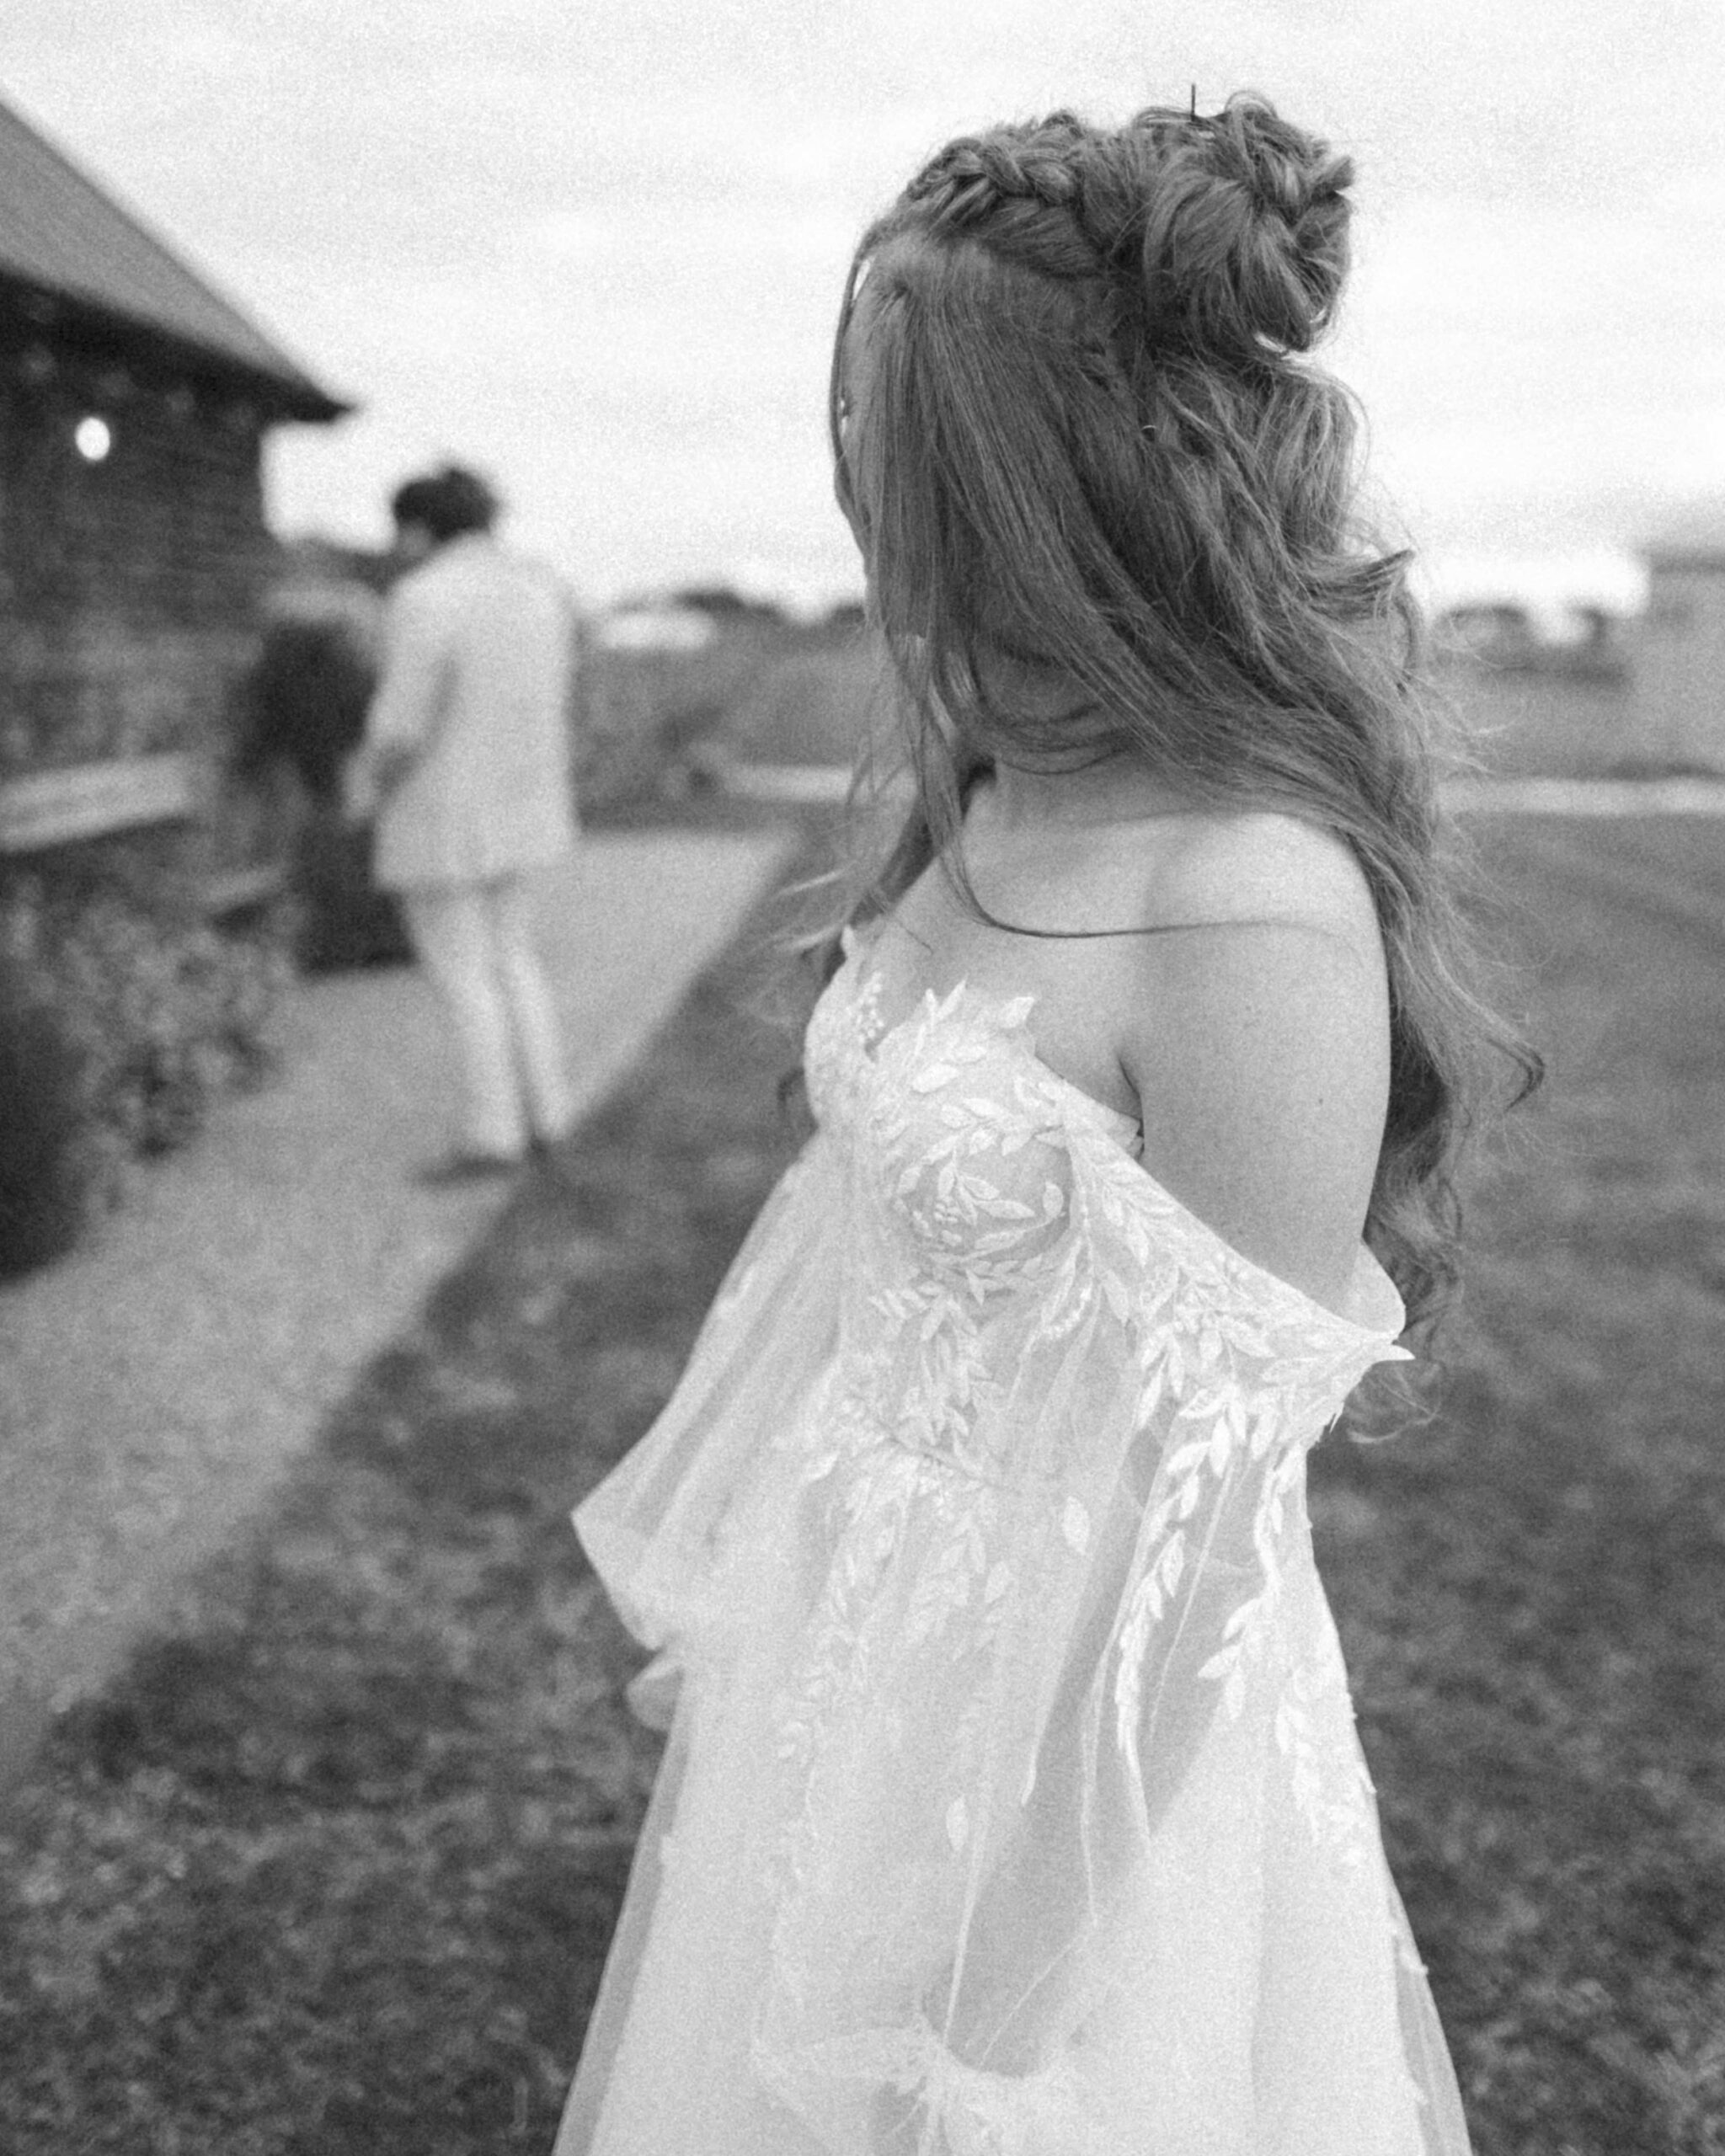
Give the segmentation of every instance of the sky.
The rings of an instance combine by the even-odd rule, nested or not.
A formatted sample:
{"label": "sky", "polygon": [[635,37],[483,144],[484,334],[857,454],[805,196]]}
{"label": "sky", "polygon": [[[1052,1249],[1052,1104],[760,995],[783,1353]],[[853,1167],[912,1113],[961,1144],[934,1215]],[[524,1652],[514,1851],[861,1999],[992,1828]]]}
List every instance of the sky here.
{"label": "sky", "polygon": [[1355,279],[1328,361],[1360,394],[1370,424],[1374,504],[1423,552],[1438,586],[1633,596],[1632,544],[1697,503],[1725,502],[1725,6],[1721,0],[8,0],[0,21],[0,91],[359,411],[334,427],[278,429],[268,450],[268,504],[277,530],[381,543],[389,489],[408,471],[452,456],[484,469],[508,500],[513,537],[556,562],[590,602],[720,580],[809,605],[858,588],[849,537],[832,502],[824,423],[826,367],[839,293],[856,237],[932,149],[966,128],[1067,105],[1100,119],[1252,86],[1356,158]]}

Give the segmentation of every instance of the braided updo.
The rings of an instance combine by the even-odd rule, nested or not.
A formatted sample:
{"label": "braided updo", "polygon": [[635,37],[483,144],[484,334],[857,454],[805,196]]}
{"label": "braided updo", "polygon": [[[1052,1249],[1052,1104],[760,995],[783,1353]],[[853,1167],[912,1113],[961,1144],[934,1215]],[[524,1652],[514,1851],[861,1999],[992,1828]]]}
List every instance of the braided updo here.
{"label": "braided updo", "polygon": [[914,178],[902,200],[932,237],[978,237],[997,253],[1056,277],[1110,280],[1133,334],[1151,348],[1177,345],[1236,363],[1309,349],[1331,323],[1346,273],[1352,162],[1281,120],[1263,99],[1243,94],[1211,118],[1147,109],[1115,133],[1092,130],[1069,113],[953,141]]}
{"label": "braided updo", "polygon": [[[1455,1272],[1456,1161],[1503,1055],[1527,1089],[1538,1067],[1466,985],[1470,963],[1437,789],[1406,554],[1372,547],[1354,521],[1356,416],[1348,394],[1305,357],[1333,321],[1348,270],[1351,162],[1246,93],[1211,116],[1153,108],[1110,130],[1064,112],[959,138],[936,154],[864,236],[846,287],[834,363],[830,419],[837,492],[866,557],[870,600],[901,691],[916,803],[885,865],[857,894],[858,915],[889,906],[934,857],[967,889],[952,840],[970,782],[995,762],[1052,769],[1129,750],[1199,801],[1279,808],[1332,828],[1350,843],[1375,894],[1392,990],[1390,1113],[1366,1230],[1418,1323],[1436,1313]],[[846,353],[859,334],[868,352],[867,408],[851,414]],[[1056,722],[1024,681],[1052,677],[1076,692]]]}

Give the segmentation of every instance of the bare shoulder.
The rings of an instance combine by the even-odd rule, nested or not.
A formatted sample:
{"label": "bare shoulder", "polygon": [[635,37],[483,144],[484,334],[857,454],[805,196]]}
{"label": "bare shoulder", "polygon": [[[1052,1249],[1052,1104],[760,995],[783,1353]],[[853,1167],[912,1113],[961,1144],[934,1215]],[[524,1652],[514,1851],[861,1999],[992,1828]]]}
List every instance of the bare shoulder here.
{"label": "bare shoulder", "polygon": [[1365,875],[1347,841],[1334,831],[1293,814],[1266,810],[1178,819],[1157,861],[1156,911],[1167,921],[1243,921],[1253,919],[1321,928],[1375,942],[1375,911]]}
{"label": "bare shoulder", "polygon": [[1304,1069],[1324,1070],[1323,1098],[1333,1106],[1358,1086],[1374,1097],[1387,1057],[1388,993],[1383,946],[1370,889],[1350,849],[1335,835],[1290,816],[1255,816],[1195,824],[1159,867],[1150,919],[1156,932],[1114,940],[1107,956],[1123,1065],[1171,1079],[1179,1074],[1200,1088],[1224,1082],[1227,1072],[1249,1070],[1272,1106]]}
{"label": "bare shoulder", "polygon": [[1321,1299],[1338,1304],[1345,1292],[1381,1147],[1389,1078],[1388,998],[1383,955],[1369,887],[1345,843],[1293,817],[1252,815],[1191,830],[1170,860],[1157,896],[1162,932],[1123,941],[1114,958],[1116,1054],[1140,1108],[1146,1169],[1236,1248]]}

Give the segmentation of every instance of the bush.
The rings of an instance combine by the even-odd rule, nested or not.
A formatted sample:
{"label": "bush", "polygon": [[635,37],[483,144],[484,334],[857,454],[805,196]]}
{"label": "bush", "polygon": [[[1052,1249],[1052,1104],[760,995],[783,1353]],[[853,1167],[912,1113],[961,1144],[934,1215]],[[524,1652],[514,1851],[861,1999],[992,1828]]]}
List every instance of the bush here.
{"label": "bush", "polygon": [[684,792],[691,768],[710,744],[721,739],[731,712],[751,693],[764,665],[756,636],[742,633],[696,652],[594,648],[577,676],[572,718],[576,800],[583,815],[601,815]]}
{"label": "bush", "polygon": [[572,719],[577,752],[575,793],[584,812],[600,814],[696,791],[738,760],[850,763],[881,688],[882,664],[878,646],[841,617],[836,622],[799,627],[759,608],[718,613],[713,640],[697,648],[610,648],[600,638],[590,643],[578,677]]}
{"label": "bush", "polygon": [[87,1139],[88,1117],[88,1060],[40,982],[20,964],[0,959],[0,1278],[15,1277],[62,1255],[75,1241],[85,1216],[92,1165]]}
{"label": "bush", "polygon": [[167,1152],[190,1139],[222,1093],[258,1082],[275,1064],[271,1031],[280,995],[291,975],[283,910],[275,908],[244,934],[227,935],[203,920],[184,880],[111,863],[54,883],[28,878],[0,895],[0,947],[19,985],[8,991],[23,1015],[14,1036],[8,1001],[6,1086],[29,1103],[33,1134],[8,1143],[8,1157],[40,1161],[35,1182],[19,1166],[19,1207],[26,1183],[47,1197],[49,1156],[66,1161],[55,1203],[79,1221],[118,1201],[134,1158]]}

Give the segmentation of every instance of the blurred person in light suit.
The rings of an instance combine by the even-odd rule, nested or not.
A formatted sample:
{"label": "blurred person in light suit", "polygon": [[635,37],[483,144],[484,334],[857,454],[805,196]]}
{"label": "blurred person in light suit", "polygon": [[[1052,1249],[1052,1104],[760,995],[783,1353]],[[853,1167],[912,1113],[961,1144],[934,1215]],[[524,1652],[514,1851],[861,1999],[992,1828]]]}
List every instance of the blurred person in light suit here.
{"label": "blurred person in light suit", "polygon": [[569,857],[576,842],[567,710],[576,627],[569,596],[549,568],[505,550],[491,534],[499,504],[487,483],[469,471],[451,465],[402,484],[391,500],[398,554],[409,564],[387,600],[382,677],[347,776],[350,813],[377,819],[376,880],[399,894],[414,953],[446,1008],[460,1050],[467,1087],[463,1128],[454,1150],[421,1177],[435,1185],[505,1173],[564,1134],[574,1111],[553,999],[533,942],[530,874]]}

